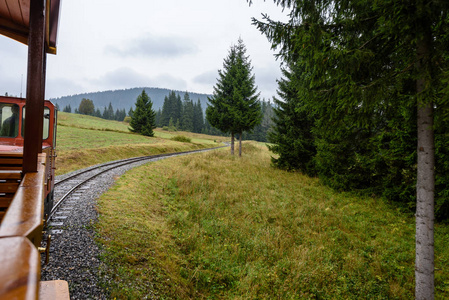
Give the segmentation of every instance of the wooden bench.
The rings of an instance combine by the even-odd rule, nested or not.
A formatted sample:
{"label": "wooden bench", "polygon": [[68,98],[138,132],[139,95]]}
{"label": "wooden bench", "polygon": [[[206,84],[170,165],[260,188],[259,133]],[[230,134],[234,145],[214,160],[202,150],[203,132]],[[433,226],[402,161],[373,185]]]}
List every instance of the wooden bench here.
{"label": "wooden bench", "polygon": [[0,170],[18,170],[18,171],[22,170],[23,157],[23,153],[19,152],[2,152],[0,155]]}
{"label": "wooden bench", "polygon": [[0,224],[2,220],[19,186],[21,179],[21,171],[13,170],[6,171],[4,170],[0,170]]}
{"label": "wooden bench", "polygon": [[[38,161],[38,172],[31,172],[26,174],[21,180],[10,204],[0,224],[0,236],[19,236],[28,237],[29,240],[38,247],[42,237],[44,198],[45,198],[45,187],[46,179],[45,168],[46,158],[45,154],[39,154]],[[17,174],[8,176],[17,176]]]}

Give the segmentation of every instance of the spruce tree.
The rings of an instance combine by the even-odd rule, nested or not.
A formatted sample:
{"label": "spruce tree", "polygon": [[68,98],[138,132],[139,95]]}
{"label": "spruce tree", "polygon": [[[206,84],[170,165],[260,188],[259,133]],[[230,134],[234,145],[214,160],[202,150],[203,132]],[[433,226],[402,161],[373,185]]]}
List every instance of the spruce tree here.
{"label": "spruce tree", "polygon": [[107,111],[107,119],[110,120],[114,120],[115,118],[114,110],[111,102],[110,101]]}
{"label": "spruce tree", "polygon": [[[449,43],[449,3],[445,1],[418,0],[414,1],[356,1],[348,0],[342,1],[274,0],[278,5],[291,10],[289,23],[277,22],[266,16],[264,21],[253,20],[255,24],[279,50],[279,57],[286,61],[301,64],[307,74],[308,86],[311,98],[310,104],[321,127],[326,123],[333,129],[326,132],[326,140],[341,140],[358,132],[370,135],[372,117],[381,116],[379,108],[397,98],[401,101],[405,98],[413,104],[404,107],[416,107],[417,120],[417,142],[416,225],[415,299],[434,299],[434,240],[433,235],[434,219],[435,163],[434,112],[442,115],[449,110],[447,101],[449,74],[447,47]],[[357,147],[348,147],[355,156]],[[356,137],[356,141],[368,140]]]}
{"label": "spruce tree", "polygon": [[152,107],[152,101],[146,93],[144,89],[141,94],[137,98],[135,105],[135,109],[132,118],[130,122],[130,127],[131,125],[130,131],[134,132],[139,133],[146,136],[154,136],[153,128],[156,128],[155,119],[155,113]]}
{"label": "spruce tree", "polygon": [[160,109],[156,112],[156,116],[155,118],[156,122],[156,126],[161,127],[162,127],[161,122],[162,110]]}
{"label": "spruce tree", "polygon": [[173,123],[173,127],[177,124],[181,124],[182,122],[181,118],[182,114],[183,105],[180,96],[175,93],[175,91],[170,91],[168,96],[165,96],[163,105],[162,109],[161,120],[161,125],[164,126],[169,126],[169,122],[171,118]]}
{"label": "spruce tree", "polygon": [[181,116],[182,124],[181,129],[186,131],[193,132],[194,130],[194,108],[193,103],[190,98],[187,92],[186,92],[184,96],[184,99],[182,113],[182,118]]}
{"label": "spruce tree", "polygon": [[224,59],[223,70],[219,70],[219,76],[218,81],[214,88],[213,96],[208,98],[210,104],[206,110],[206,118],[211,125],[226,133],[231,133],[231,154],[234,154],[234,140],[235,134],[239,134],[240,148],[239,155],[241,155],[241,137],[243,132],[252,129],[261,121],[259,97],[255,83],[255,76],[251,74],[252,70],[251,64],[247,55],[246,57],[246,48],[242,40],[239,38],[237,45],[231,46],[228,56]]}
{"label": "spruce tree", "polygon": [[169,126],[170,114],[171,109],[170,108],[169,98],[166,96],[165,95],[162,108],[160,120],[160,127]]}
{"label": "spruce tree", "polygon": [[282,71],[284,77],[278,81],[278,94],[281,99],[275,98],[274,121],[273,131],[268,136],[268,141],[273,144],[267,147],[274,153],[279,155],[276,158],[272,157],[272,163],[277,167],[288,170],[300,170],[305,173],[311,175],[315,175],[314,160],[316,149],[312,133],[313,119],[306,105],[307,96],[304,92],[307,88],[302,85],[305,81],[300,78],[305,74],[299,68],[291,64],[290,68],[284,68]]}
{"label": "spruce tree", "polygon": [[70,104],[69,104],[65,106],[63,110],[63,112],[71,113],[72,111]]}
{"label": "spruce tree", "polygon": [[196,104],[194,104],[193,119],[193,132],[197,133],[201,133],[203,129],[204,125],[204,120],[203,113],[201,105],[199,98]]}

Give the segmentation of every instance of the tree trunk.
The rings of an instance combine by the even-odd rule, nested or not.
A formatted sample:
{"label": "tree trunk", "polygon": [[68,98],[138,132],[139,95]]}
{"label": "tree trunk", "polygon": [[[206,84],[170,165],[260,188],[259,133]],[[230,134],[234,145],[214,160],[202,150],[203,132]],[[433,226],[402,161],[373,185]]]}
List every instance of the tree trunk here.
{"label": "tree trunk", "polygon": [[234,155],[234,133],[231,133],[231,155]]}
{"label": "tree trunk", "polygon": [[242,133],[240,133],[239,136],[239,157],[243,156],[242,155]]}
{"label": "tree trunk", "polygon": [[418,61],[416,65],[419,77],[416,82],[418,105],[417,111],[418,115],[417,127],[418,131],[418,145],[417,152],[418,156],[417,169],[417,183],[416,188],[417,196],[416,219],[416,245],[415,278],[415,299],[434,299],[434,200],[435,178],[434,170],[435,166],[435,161],[434,157],[435,153],[433,125],[433,105],[432,101],[426,101],[423,97],[430,76],[428,65],[430,62],[430,52],[431,34],[425,33],[422,38],[418,39],[417,48]]}

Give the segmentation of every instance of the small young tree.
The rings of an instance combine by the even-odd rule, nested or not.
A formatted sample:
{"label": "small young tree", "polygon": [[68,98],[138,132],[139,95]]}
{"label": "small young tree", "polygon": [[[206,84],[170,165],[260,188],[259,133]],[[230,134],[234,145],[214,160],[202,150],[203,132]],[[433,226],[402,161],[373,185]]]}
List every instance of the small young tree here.
{"label": "small young tree", "polygon": [[218,81],[214,89],[213,96],[208,98],[210,104],[206,110],[206,117],[209,123],[214,127],[226,133],[231,133],[231,154],[234,154],[234,138],[235,134],[239,134],[240,147],[239,154],[241,157],[241,137],[243,132],[254,128],[261,120],[259,96],[255,82],[255,76],[251,75],[252,69],[248,56],[246,56],[246,48],[242,40],[239,39],[237,45],[232,46],[223,64],[224,70],[219,70],[219,76]]}
{"label": "small young tree", "polygon": [[139,133],[146,136],[154,136],[153,128],[156,128],[155,119],[155,113],[152,107],[152,101],[146,93],[144,89],[138,97],[135,104],[136,108],[134,111],[133,116],[130,122],[130,127],[131,125],[130,131],[134,132]]}

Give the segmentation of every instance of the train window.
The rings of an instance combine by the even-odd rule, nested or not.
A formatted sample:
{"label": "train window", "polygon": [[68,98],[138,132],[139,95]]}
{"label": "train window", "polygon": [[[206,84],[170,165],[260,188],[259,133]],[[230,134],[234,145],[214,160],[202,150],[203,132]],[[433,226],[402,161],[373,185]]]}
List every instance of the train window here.
{"label": "train window", "polygon": [[19,121],[19,106],[16,104],[1,104],[0,109],[0,118],[1,122],[0,137],[17,137],[18,133]]}
{"label": "train window", "polygon": [[[43,130],[43,134],[42,138],[45,140],[46,139],[49,137],[50,115],[50,110],[48,107],[44,107],[44,111]],[[26,115],[25,114],[25,107],[23,107],[23,111],[22,132],[22,136],[24,136],[25,120]]]}
{"label": "train window", "polygon": [[44,107],[44,112],[43,129],[43,139],[47,139],[49,137],[50,121],[50,109],[46,107]]}

